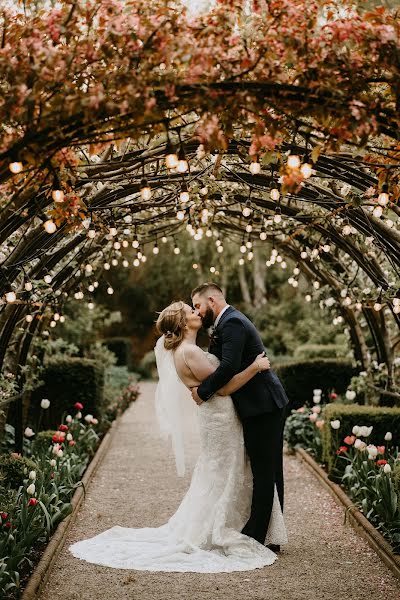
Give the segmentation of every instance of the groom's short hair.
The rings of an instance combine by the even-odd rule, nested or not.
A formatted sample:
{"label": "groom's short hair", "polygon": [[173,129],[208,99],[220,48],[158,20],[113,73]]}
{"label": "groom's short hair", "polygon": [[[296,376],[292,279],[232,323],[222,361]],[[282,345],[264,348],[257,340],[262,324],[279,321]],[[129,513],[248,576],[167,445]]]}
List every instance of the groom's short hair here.
{"label": "groom's short hair", "polygon": [[206,295],[209,293],[216,293],[221,294],[223,297],[224,295],[221,288],[216,284],[212,282],[206,282],[194,288],[191,293],[191,298],[193,298],[195,294]]}

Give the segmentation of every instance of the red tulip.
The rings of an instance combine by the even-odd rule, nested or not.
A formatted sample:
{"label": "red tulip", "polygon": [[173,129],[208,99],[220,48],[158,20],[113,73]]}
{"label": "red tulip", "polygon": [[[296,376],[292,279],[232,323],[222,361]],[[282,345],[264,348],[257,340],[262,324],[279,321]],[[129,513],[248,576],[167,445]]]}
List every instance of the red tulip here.
{"label": "red tulip", "polygon": [[57,433],[52,436],[52,441],[59,444],[64,442],[64,439],[65,435],[62,435],[62,432],[58,433]]}
{"label": "red tulip", "polygon": [[5,527],[8,529],[12,528],[11,527],[11,523],[8,521],[4,524],[4,528]]}
{"label": "red tulip", "polygon": [[69,428],[68,427],[68,426],[64,424],[60,424],[58,428],[59,431],[63,432],[67,432]]}
{"label": "red tulip", "polygon": [[74,440],[70,440],[69,442],[69,446],[74,446],[76,443],[76,441]]}
{"label": "red tulip", "polygon": [[0,515],[1,519],[3,520],[7,519],[8,515],[8,513],[6,512],[1,512]]}
{"label": "red tulip", "polygon": [[354,444],[355,440],[356,440],[356,436],[346,436],[343,441],[344,441],[345,444],[350,445]]}
{"label": "red tulip", "polygon": [[340,446],[338,450],[337,449],[337,454],[339,455],[344,453],[347,452],[348,449],[347,446]]}
{"label": "red tulip", "polygon": [[337,398],[337,394],[335,392],[331,392],[330,395],[330,399],[335,400]]}
{"label": "red tulip", "polygon": [[30,498],[28,504],[30,506],[36,506],[34,505],[38,504],[38,500],[35,498]]}
{"label": "red tulip", "polygon": [[77,401],[74,405],[75,409],[78,410],[82,410],[84,408],[82,403],[78,402]]}
{"label": "red tulip", "polygon": [[376,461],[376,464],[380,466],[383,466],[388,463],[388,461],[384,459],[380,459]]}

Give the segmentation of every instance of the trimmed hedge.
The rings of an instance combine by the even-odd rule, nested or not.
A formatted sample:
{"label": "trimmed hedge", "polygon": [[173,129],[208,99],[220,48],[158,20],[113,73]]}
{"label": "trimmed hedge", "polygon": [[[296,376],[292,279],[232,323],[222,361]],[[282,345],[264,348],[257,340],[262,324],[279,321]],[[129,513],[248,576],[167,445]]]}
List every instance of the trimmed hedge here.
{"label": "trimmed hedge", "polygon": [[0,472],[1,476],[0,478],[3,486],[18,490],[18,489],[28,477],[29,472],[35,470],[38,475],[39,467],[35,462],[28,458],[17,455],[3,454],[0,457]]}
{"label": "trimmed hedge", "polygon": [[133,361],[132,342],[131,338],[127,337],[114,337],[110,338],[107,338],[101,341],[106,347],[116,355],[117,359],[116,366],[127,366],[130,371],[134,370],[133,369]]}
{"label": "trimmed hedge", "polygon": [[288,363],[272,365],[274,369],[280,378],[288,396],[290,402],[289,409],[296,409],[304,405],[312,405],[313,390],[317,388],[323,389],[323,399],[328,400],[328,393],[333,390],[342,395],[347,389],[350,383],[351,378],[357,373],[349,360],[333,359],[313,359],[315,360],[293,361]]}
{"label": "trimmed hedge", "polygon": [[[400,408],[362,406],[357,404],[351,404],[347,405],[338,403],[332,403],[325,406],[324,413],[325,426],[323,430],[323,460],[327,466],[329,477],[336,477],[344,468],[346,463],[342,460],[338,461],[336,453],[339,444],[341,446],[345,436],[352,435],[352,430],[355,425],[374,426],[371,435],[367,438],[360,438],[368,444],[383,445],[387,445],[383,438],[388,431],[392,432],[393,440],[389,443],[395,446],[399,445],[400,435]],[[340,428],[334,431],[330,425],[330,421],[340,419]]]}
{"label": "trimmed hedge", "polygon": [[298,360],[312,359],[331,358],[338,358],[344,355],[346,351],[344,347],[336,344],[302,344],[297,347],[294,352],[294,358]]}
{"label": "trimmed hedge", "polygon": [[61,421],[63,413],[72,413],[74,402],[81,402],[84,406],[84,414],[88,413],[98,416],[104,405],[104,368],[95,360],[80,358],[56,359],[48,363],[42,375],[44,385],[34,391],[31,402],[30,413],[30,422],[36,422],[38,413],[42,410],[40,404],[42,398],[47,398],[51,401],[50,408],[44,411],[42,426],[49,428],[56,428]]}

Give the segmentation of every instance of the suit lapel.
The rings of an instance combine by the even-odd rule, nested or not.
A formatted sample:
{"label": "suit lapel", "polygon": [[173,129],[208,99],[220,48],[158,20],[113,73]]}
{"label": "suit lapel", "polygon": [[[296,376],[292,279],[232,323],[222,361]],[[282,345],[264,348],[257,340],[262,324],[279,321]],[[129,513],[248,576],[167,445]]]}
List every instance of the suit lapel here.
{"label": "suit lapel", "polygon": [[229,306],[225,311],[221,317],[215,329],[216,331],[224,321],[228,315],[232,313],[235,309],[231,306]]}

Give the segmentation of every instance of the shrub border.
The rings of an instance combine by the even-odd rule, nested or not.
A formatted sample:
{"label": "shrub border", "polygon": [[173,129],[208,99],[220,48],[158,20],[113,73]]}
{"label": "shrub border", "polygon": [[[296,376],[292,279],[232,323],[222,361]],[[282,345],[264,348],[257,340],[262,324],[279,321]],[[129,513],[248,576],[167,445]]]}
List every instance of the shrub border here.
{"label": "shrub border", "polygon": [[319,481],[330,493],[336,502],[345,512],[345,522],[348,521],[355,531],[368,542],[369,546],[376,552],[381,559],[397,578],[400,579],[400,556],[394,554],[391,546],[352,502],[340,486],[329,479],[327,474],[317,462],[302,448],[296,448],[296,455],[314,475]]}
{"label": "shrub border", "polygon": [[109,429],[103,438],[97,450],[85,472],[81,480],[83,485],[76,489],[71,500],[73,510],[57,527],[48,544],[39,562],[36,566],[21,596],[21,600],[35,600],[43,589],[49,578],[51,569],[59,554],[63,546],[68,533],[75,520],[81,504],[85,496],[85,491],[103,459],[108,449],[117,429],[121,416],[120,414],[112,423]]}

